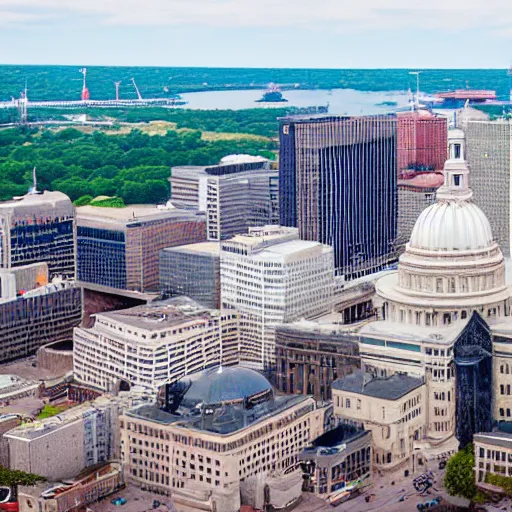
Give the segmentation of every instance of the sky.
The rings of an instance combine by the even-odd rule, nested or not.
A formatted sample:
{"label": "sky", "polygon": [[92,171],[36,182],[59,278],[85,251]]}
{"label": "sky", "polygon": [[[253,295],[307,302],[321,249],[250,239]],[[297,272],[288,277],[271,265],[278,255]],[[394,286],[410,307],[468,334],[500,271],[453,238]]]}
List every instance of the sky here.
{"label": "sky", "polygon": [[506,68],[512,61],[512,2],[507,0],[354,0],[0,0],[0,64],[42,64],[97,65],[248,67],[350,68]]}

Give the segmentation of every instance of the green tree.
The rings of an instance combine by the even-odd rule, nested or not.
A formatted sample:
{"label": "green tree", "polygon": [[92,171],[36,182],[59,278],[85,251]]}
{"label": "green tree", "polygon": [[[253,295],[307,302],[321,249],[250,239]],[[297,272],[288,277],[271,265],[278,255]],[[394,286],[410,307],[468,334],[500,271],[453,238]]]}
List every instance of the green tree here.
{"label": "green tree", "polygon": [[0,486],[10,487],[16,499],[18,495],[18,486],[33,486],[38,483],[46,481],[46,478],[38,475],[21,471],[9,469],[2,466],[0,466]]}
{"label": "green tree", "polygon": [[474,456],[474,446],[470,444],[450,458],[447,464],[444,482],[447,489],[451,495],[462,496],[468,499],[473,499],[477,492],[473,468],[475,463]]}
{"label": "green tree", "polygon": [[89,205],[93,199],[94,198],[90,195],[86,195],[79,198],[73,202],[74,206],[78,207],[83,206]]}

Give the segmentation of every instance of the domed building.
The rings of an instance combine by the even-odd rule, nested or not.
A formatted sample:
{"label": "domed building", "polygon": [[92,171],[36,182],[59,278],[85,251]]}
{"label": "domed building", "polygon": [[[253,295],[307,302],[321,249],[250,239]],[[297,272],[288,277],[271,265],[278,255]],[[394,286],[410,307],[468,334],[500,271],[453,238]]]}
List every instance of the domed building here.
{"label": "domed building", "polygon": [[[375,464],[381,471],[406,466],[415,470],[428,459],[446,456],[471,441],[474,433],[490,430],[498,410],[506,411],[497,394],[498,373],[495,366],[493,375],[493,343],[498,329],[504,338],[502,348],[511,358],[512,326],[510,319],[510,292],[506,285],[504,257],[493,236],[489,222],[482,210],[472,201],[472,192],[469,186],[469,170],[464,158],[464,132],[456,129],[449,134],[449,157],[444,166],[444,183],[437,191],[436,202],[425,209],[416,221],[410,240],[400,258],[397,271],[388,273],[376,281],[376,301],[380,319],[364,326],[360,331],[360,352],[364,374],[358,377],[362,384],[357,390],[347,382],[337,383],[335,414],[345,419],[361,421],[373,434]],[[348,398],[350,405],[356,399],[359,409],[354,412],[343,406]],[[507,366],[504,361],[500,366],[506,371]],[[510,402],[508,411],[512,411],[512,395]],[[367,415],[362,417],[360,411],[366,411]],[[500,390],[507,389],[503,383]]]}
{"label": "domed building", "polygon": [[271,505],[278,509],[300,497],[302,486],[302,474],[298,462],[299,452],[324,432],[326,423],[331,420],[330,407],[318,406],[313,397],[300,395],[277,395],[268,380],[257,371],[241,367],[213,367],[187,376],[161,390],[159,403],[139,406],[126,412],[121,419],[121,439],[128,478],[135,484],[158,493],[171,494],[177,505],[185,505],[193,509],[221,512],[237,512],[243,503],[261,509]]}

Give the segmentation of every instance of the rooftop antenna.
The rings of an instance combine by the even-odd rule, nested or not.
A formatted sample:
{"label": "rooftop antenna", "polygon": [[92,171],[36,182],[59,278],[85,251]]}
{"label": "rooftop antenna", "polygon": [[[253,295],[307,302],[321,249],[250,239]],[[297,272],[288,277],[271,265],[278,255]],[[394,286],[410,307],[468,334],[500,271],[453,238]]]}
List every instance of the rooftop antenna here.
{"label": "rooftop antenna", "polygon": [[415,101],[414,105],[416,110],[418,110],[420,105],[419,101],[420,85],[420,71],[412,71],[408,73],[411,75],[416,75],[416,94]]}
{"label": "rooftop antenna", "polygon": [[119,101],[119,87],[121,83],[120,81],[116,81],[118,82],[114,82],[116,91],[116,101]]}
{"label": "rooftop antenna", "polygon": [[131,78],[131,80],[133,84],[137,94],[138,98],[138,100],[142,100],[143,99],[139,90],[134,79],[135,78]]}

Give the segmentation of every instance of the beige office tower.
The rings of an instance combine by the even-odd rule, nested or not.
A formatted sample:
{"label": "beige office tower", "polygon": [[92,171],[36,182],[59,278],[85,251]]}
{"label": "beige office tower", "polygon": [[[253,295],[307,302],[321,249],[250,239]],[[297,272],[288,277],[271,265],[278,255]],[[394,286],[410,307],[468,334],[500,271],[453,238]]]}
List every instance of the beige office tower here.
{"label": "beige office tower", "polygon": [[511,210],[512,205],[511,196],[511,132],[509,120],[499,120],[495,121],[468,121],[464,126],[466,137],[466,156],[471,172],[471,186],[475,203],[479,205],[487,217],[491,225],[492,231],[505,257],[509,257],[512,253],[510,232],[512,219]]}

